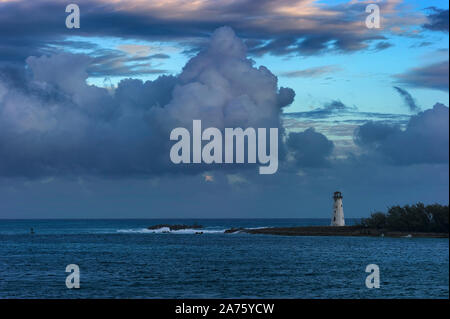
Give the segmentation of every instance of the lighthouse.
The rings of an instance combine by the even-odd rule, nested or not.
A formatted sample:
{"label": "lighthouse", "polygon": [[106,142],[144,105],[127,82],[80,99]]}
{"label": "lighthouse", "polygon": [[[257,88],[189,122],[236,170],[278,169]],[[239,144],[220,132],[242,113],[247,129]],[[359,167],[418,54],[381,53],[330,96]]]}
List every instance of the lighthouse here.
{"label": "lighthouse", "polygon": [[331,226],[345,226],[345,223],[343,209],[343,203],[342,201],[343,197],[341,193],[342,192],[336,191],[333,196],[334,203],[333,204],[333,213],[331,221]]}

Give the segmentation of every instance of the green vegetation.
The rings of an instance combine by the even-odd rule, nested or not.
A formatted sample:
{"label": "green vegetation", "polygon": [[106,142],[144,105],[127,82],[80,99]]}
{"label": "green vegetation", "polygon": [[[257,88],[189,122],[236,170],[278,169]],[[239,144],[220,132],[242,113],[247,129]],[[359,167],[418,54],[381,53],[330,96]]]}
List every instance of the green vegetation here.
{"label": "green vegetation", "polygon": [[390,207],[387,214],[380,212],[372,213],[370,217],[362,219],[360,226],[367,228],[378,229],[384,229],[394,231],[428,232],[449,233],[449,205],[445,206],[436,204],[426,206],[422,203],[418,203],[412,206],[408,205],[403,207],[397,206]]}

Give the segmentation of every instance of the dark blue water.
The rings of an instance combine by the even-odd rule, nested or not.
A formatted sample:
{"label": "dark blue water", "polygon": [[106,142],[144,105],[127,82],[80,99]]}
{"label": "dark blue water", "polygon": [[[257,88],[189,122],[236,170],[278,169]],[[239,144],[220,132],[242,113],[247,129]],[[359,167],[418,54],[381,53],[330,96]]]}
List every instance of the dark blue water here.
{"label": "dark blue water", "polygon": [[[238,234],[224,234],[223,230],[233,227],[255,227],[309,225],[327,225],[329,220],[320,219],[190,220],[0,220],[0,298],[241,298],[245,297],[266,298],[449,298],[449,247],[447,239],[337,237],[297,237]],[[147,226],[161,223],[203,224],[206,228],[204,235],[195,235],[193,230],[165,233],[153,233],[146,230]],[[78,264],[81,274],[81,289],[67,289],[65,283],[66,275],[65,269],[67,264]],[[368,264],[377,264],[380,269],[380,289],[368,289],[365,284],[366,275],[365,269]],[[29,234],[31,226],[35,231],[34,235]]]}

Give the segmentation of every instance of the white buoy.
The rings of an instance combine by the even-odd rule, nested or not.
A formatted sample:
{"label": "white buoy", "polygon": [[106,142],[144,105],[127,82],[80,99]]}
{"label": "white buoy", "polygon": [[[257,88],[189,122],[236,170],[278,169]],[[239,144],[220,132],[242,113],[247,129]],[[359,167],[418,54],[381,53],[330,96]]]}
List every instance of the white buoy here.
{"label": "white buoy", "polygon": [[343,208],[342,196],[341,192],[337,191],[335,191],[333,197],[334,202],[333,205],[333,213],[331,221],[331,226],[345,226],[345,222]]}

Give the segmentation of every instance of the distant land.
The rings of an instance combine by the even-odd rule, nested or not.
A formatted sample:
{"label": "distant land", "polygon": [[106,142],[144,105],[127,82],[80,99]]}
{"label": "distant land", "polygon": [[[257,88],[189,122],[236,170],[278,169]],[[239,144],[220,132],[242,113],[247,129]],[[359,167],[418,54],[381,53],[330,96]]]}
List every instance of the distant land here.
{"label": "distant land", "polygon": [[[449,205],[434,204],[425,206],[422,202],[414,205],[398,206],[391,206],[387,213],[379,212],[372,213],[370,217],[361,219],[361,221],[355,225],[347,226],[309,226],[287,227],[245,228],[233,228],[225,230],[224,233],[230,234],[235,233],[261,234],[272,235],[297,236],[343,236],[396,237],[449,238]],[[202,225],[178,225],[161,224],[148,227],[149,230],[165,228],[169,230],[194,229],[202,229]],[[196,234],[203,234],[201,231]]]}
{"label": "distant land", "polygon": [[445,238],[449,238],[449,205],[434,204],[425,206],[422,202],[414,205],[398,206],[390,207],[387,213],[379,212],[372,213],[369,218],[363,218],[360,223],[352,226],[312,226],[273,228],[247,229],[230,229],[225,232],[230,233],[241,232],[253,234],[264,234],[294,236],[376,236],[399,237],[416,237]]}
{"label": "distant land", "polygon": [[367,228],[357,225],[353,226],[313,226],[291,227],[276,227],[270,228],[248,229],[243,228],[226,230],[225,233],[235,233],[237,232],[253,234],[279,235],[288,236],[363,236],[378,237],[382,236],[391,237],[410,237],[433,238],[448,238],[450,233],[424,232],[394,231]]}

